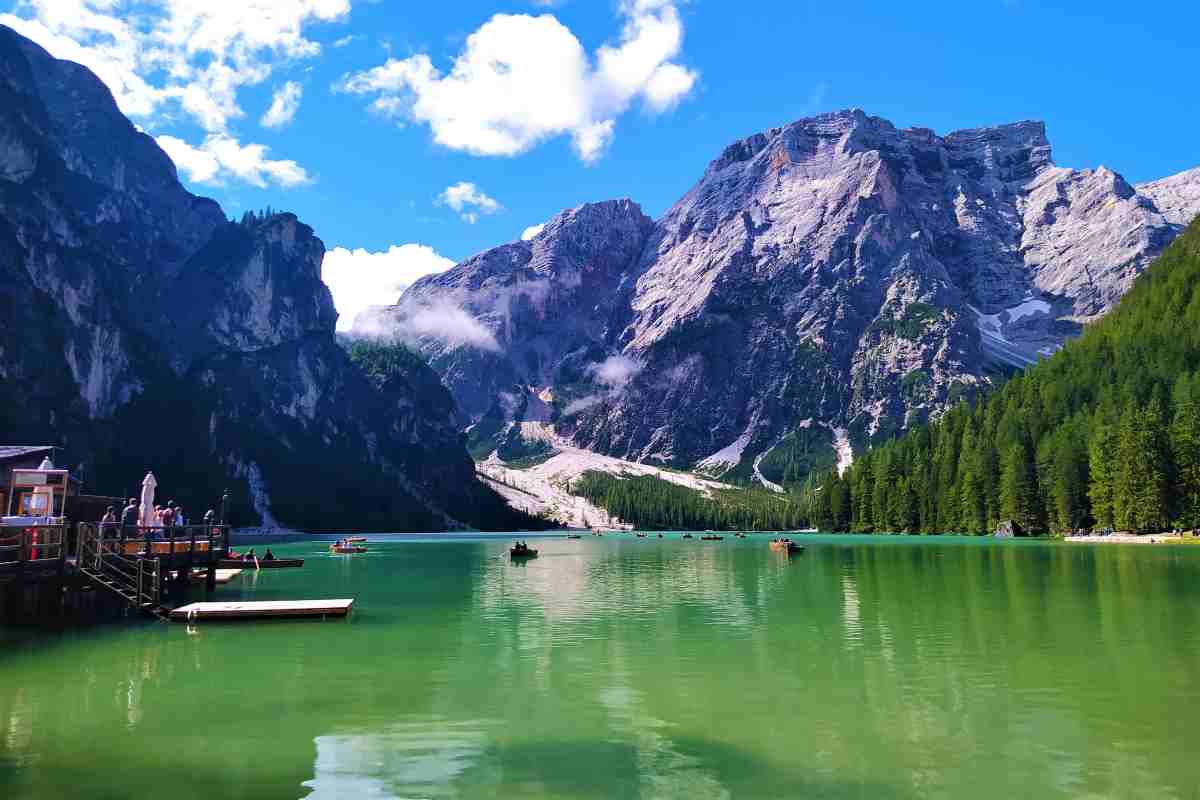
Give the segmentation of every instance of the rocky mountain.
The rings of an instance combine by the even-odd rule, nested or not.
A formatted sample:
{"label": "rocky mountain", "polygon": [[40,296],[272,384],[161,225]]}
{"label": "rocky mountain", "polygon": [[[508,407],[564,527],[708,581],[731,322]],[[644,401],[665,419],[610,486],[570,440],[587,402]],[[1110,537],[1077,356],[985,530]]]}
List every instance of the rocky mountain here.
{"label": "rocky mountain", "polygon": [[1078,170],[1055,167],[1043,123],[1027,122],[939,135],[928,129],[898,129],[888,121],[854,110],[806,119],[735,142],[713,161],[698,183],[657,222],[650,222],[630,200],[585,206],[558,215],[531,241],[505,245],[415,284],[393,306],[363,321],[373,331],[397,335],[427,354],[479,431],[503,430],[498,421],[549,420],[572,444],[623,458],[775,483],[836,459],[939,411],[988,385],[999,372],[1032,364],[1114,305],[1138,274],[1200,210],[1200,170],[1135,188],[1110,169]]}
{"label": "rocky mountain", "polygon": [[319,274],[325,248],[313,231],[289,214],[248,215],[239,223],[230,222],[214,201],[193,196],[180,185],[174,165],[152,140],[120,114],[107,88],[85,67],[56,59],[7,28],[0,27],[0,317],[0,440],[61,444],[70,463],[82,463],[88,488],[113,495],[130,494],[148,468],[155,471],[162,487],[196,518],[230,486],[236,521],[310,528],[439,529],[465,524],[507,526],[513,521],[497,495],[477,482],[454,417],[453,402],[420,359],[394,360],[372,372],[355,362],[335,338],[336,310]]}

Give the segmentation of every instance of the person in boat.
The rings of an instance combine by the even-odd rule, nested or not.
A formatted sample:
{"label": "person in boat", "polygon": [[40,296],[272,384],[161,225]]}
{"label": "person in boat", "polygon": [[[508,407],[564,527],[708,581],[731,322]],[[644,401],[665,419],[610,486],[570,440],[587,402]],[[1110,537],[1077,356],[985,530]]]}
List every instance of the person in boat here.
{"label": "person in boat", "polygon": [[275,560],[275,557],[269,547],[264,554],[263,560],[267,561],[271,561]]}
{"label": "person in boat", "polygon": [[256,556],[254,548],[250,548],[243,557],[246,560],[254,560]]}

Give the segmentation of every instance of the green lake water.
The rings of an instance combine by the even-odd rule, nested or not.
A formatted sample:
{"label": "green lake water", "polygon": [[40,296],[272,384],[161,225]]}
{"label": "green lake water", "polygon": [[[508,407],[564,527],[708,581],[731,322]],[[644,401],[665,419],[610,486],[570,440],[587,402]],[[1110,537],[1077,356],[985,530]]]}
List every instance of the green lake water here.
{"label": "green lake water", "polygon": [[803,537],[808,551],[791,559],[768,549],[765,536],[717,542],[608,536],[535,541],[542,555],[524,565],[509,562],[505,539],[373,541],[366,555],[330,557],[323,542],[277,547],[276,554],[308,558],[305,569],[248,573],[218,591],[217,599],[356,598],[356,612],[346,621],[209,624],[112,624],[56,635],[0,630],[0,798],[652,798],[1200,798],[1200,615],[1200,548],[903,538]]}

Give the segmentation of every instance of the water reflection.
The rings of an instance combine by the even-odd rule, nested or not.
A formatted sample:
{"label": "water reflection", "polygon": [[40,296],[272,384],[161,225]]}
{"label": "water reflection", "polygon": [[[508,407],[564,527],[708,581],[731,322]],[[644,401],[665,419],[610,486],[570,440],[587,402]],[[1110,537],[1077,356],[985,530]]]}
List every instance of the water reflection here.
{"label": "water reflection", "polygon": [[[511,564],[501,542],[372,545],[371,558],[330,560],[314,548],[303,572],[265,571],[230,590],[246,597],[357,596],[360,609],[349,623],[225,626],[113,628],[19,646],[0,659],[0,797],[92,797],[109,791],[84,765],[119,762],[131,777],[126,796],[218,797],[837,797],[1189,796],[1200,775],[1188,744],[1200,647],[1200,553],[944,542],[813,539],[803,557],[782,559],[761,541],[712,543],[606,538],[602,541],[540,541],[541,556],[523,566]],[[203,776],[179,787],[180,771]]]}

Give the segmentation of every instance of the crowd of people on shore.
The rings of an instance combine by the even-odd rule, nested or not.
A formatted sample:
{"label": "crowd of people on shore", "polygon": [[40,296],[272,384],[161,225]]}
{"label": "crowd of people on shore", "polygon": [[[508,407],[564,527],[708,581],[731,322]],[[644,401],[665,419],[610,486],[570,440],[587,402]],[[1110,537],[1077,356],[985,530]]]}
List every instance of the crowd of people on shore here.
{"label": "crowd of people on shore", "polygon": [[[109,506],[101,520],[101,527],[105,530],[114,531],[119,527],[125,531],[127,536],[139,536],[160,533],[163,529],[185,527],[188,523],[184,509],[173,501],[169,501],[165,506],[155,504],[147,524],[142,524],[140,500],[131,497],[118,517],[115,506]],[[213,526],[218,524],[216,511],[210,508],[203,516],[202,525]]]}

